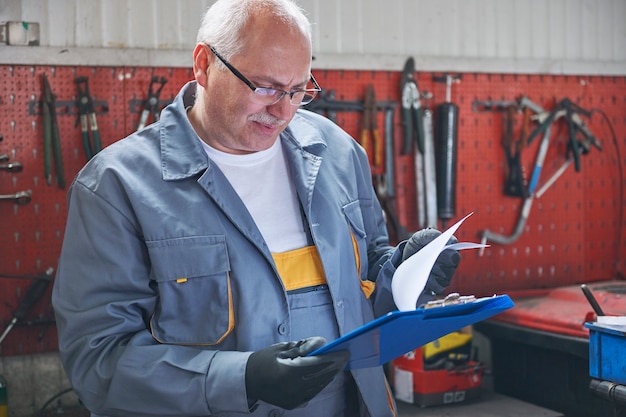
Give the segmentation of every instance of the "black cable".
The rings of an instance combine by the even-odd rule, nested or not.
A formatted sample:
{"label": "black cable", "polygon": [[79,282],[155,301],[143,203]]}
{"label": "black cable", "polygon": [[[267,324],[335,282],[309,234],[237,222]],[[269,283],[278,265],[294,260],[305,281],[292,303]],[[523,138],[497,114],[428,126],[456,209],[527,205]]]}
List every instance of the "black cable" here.
{"label": "black cable", "polygon": [[44,415],[45,414],[43,414],[47,407],[54,401],[60,397],[71,391],[73,391],[72,387],[65,389],[60,392],[56,394],[52,397],[40,408],[39,413],[38,413],[40,417]]}
{"label": "black cable", "polygon": [[598,113],[604,118],[610,130],[614,146],[618,160],[617,167],[618,167],[620,184],[619,191],[619,207],[621,208],[619,212],[618,240],[617,249],[617,277],[620,279],[625,279],[623,272],[621,270],[621,257],[623,242],[623,233],[624,225],[623,227],[624,215],[624,186],[625,180],[623,174],[622,159],[616,133],[609,118],[603,110],[599,108],[592,108],[590,112],[591,114]]}
{"label": "black cable", "polygon": [[52,278],[48,276],[44,275],[33,275],[27,274],[23,275],[9,274],[0,273],[0,278],[9,279],[42,279],[51,280]]}
{"label": "black cable", "polygon": [[38,413],[38,417],[44,417],[45,415],[44,413],[47,407],[54,401],[64,395],[68,393],[73,391],[74,390],[70,387],[56,394],[45,403],[40,409]]}

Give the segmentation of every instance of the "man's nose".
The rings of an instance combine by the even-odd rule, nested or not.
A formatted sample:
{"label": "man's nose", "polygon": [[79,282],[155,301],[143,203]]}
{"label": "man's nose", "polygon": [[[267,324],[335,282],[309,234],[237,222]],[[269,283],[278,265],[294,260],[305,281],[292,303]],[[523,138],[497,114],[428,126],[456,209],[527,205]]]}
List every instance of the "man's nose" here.
{"label": "man's nose", "polygon": [[289,94],[285,93],[277,102],[267,107],[270,114],[274,116],[283,120],[289,120],[298,108],[297,106],[293,106],[290,102],[291,98]]}

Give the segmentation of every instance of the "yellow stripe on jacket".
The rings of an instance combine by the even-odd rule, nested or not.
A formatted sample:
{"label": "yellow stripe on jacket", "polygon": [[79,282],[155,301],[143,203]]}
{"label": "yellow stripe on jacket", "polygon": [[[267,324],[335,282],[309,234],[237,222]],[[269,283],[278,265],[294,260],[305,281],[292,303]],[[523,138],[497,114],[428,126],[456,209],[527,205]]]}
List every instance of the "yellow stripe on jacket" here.
{"label": "yellow stripe on jacket", "polygon": [[326,279],[319,254],[315,246],[307,246],[302,248],[285,252],[272,254],[274,260],[281,279],[287,291],[295,290],[308,287],[326,284]]}
{"label": "yellow stripe on jacket", "polygon": [[[316,246],[308,246],[299,249],[278,253],[273,253],[272,255],[281,279],[286,291],[290,291],[308,287],[326,284],[326,280],[321,260],[318,252]],[[367,298],[370,297],[375,287],[375,283],[367,280],[360,280],[361,289]],[[353,234],[351,233],[356,265],[357,273],[359,275],[360,267],[360,259],[357,242]]]}

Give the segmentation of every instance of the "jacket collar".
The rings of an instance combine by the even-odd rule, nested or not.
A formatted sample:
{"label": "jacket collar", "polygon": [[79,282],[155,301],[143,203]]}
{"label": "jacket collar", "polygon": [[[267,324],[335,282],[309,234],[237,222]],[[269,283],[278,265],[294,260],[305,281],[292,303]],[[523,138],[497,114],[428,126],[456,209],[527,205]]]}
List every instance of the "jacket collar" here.
{"label": "jacket collar", "polygon": [[[163,179],[173,181],[195,176],[207,169],[211,164],[203,149],[199,139],[188,118],[186,109],[193,105],[195,98],[197,83],[191,80],[179,92],[172,103],[163,109],[160,119],[161,124],[160,133],[160,143],[162,159],[162,171]],[[310,153],[318,155],[327,146],[322,132],[313,122],[313,116],[310,112],[300,109],[285,130],[280,134],[280,140],[289,141],[291,145]],[[297,132],[297,136],[293,132]]]}
{"label": "jacket collar", "polygon": [[[323,132],[314,121],[314,117],[321,117],[307,110],[299,109],[294,117],[285,130],[281,135],[283,140],[287,139],[292,141],[299,147],[314,154],[318,154],[327,146]],[[297,132],[297,138],[294,133],[294,132]]]}
{"label": "jacket collar", "polygon": [[171,104],[164,108],[161,114],[160,142],[162,161],[162,174],[164,180],[179,180],[196,175],[208,167],[208,159],[203,149],[198,137],[187,116],[186,109],[192,105],[195,99],[196,83],[193,81],[186,84],[180,91]]}

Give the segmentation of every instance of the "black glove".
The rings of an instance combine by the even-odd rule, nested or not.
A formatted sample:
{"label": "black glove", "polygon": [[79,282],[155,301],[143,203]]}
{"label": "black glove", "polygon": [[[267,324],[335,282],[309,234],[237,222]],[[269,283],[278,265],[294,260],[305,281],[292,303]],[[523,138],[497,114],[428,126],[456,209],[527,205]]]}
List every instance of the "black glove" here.
{"label": "black glove", "polygon": [[[429,292],[433,295],[442,293],[449,284],[460,262],[461,257],[458,251],[453,249],[445,249],[438,257],[429,276],[423,293]],[[403,250],[402,262],[421,249],[427,244],[439,236],[441,232],[433,228],[427,228],[416,232],[409,238]],[[453,235],[446,244],[453,244],[459,242]]]}
{"label": "black glove", "polygon": [[310,400],[329,384],[338,372],[342,371],[349,360],[350,355],[348,351],[331,352],[326,354],[307,357],[306,355],[324,345],[327,341],[321,337],[312,337],[296,342],[282,342],[253,353],[248,359],[245,376],[247,395],[249,400],[260,400],[290,410]]}

